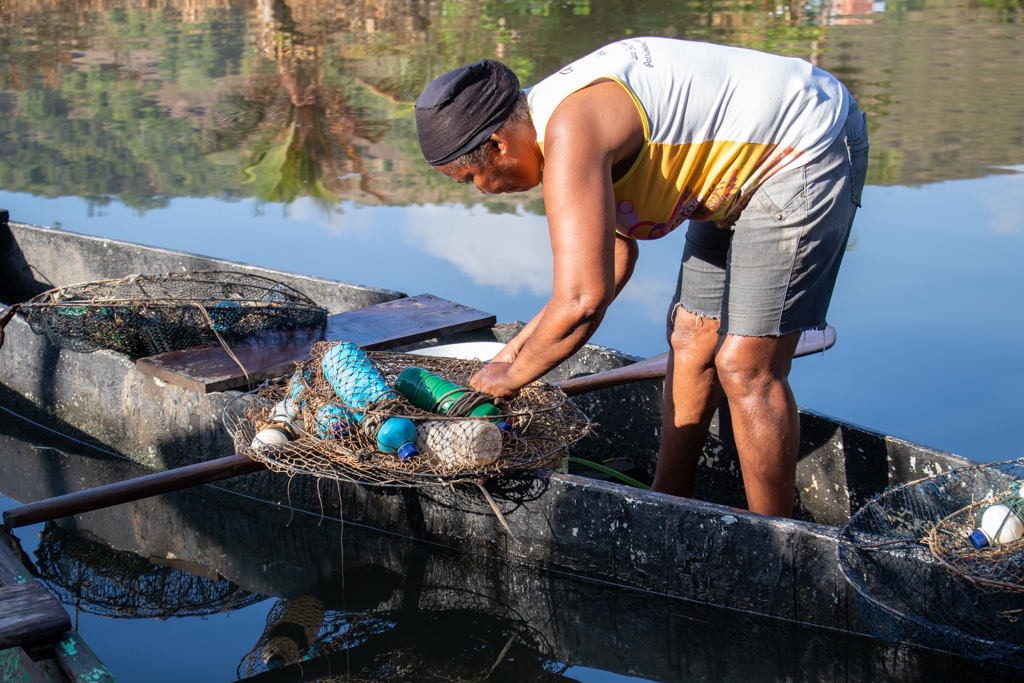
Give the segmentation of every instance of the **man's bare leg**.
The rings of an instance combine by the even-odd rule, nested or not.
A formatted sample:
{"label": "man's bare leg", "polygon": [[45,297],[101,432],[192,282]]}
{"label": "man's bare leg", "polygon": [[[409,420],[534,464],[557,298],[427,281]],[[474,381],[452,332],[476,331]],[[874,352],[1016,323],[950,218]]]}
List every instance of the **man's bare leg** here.
{"label": "man's bare leg", "polygon": [[716,378],[715,354],[719,341],[719,321],[694,316],[681,307],[676,307],[673,327],[669,334],[670,352],[664,390],[661,440],[653,491],[692,498],[696,471],[710,422],[722,396],[722,390]]}
{"label": "man's bare leg", "polygon": [[799,418],[796,404],[788,379],[793,355],[801,333],[797,332],[781,337],[743,337],[727,335],[716,359],[719,380],[728,399],[733,427],[749,509],[762,514],[788,517],[792,515],[796,466],[799,444]]}

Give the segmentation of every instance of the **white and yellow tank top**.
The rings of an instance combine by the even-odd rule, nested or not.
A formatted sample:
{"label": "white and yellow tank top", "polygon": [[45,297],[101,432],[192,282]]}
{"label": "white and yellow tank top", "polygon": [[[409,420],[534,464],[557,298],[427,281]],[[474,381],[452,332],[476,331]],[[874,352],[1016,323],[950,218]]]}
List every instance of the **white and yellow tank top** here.
{"label": "white and yellow tank top", "polygon": [[686,220],[724,220],[740,199],[776,173],[803,165],[825,151],[842,131],[848,107],[848,95],[838,79],[805,61],[745,49],[672,39],[644,37],[615,42],[568,65],[527,90],[530,109],[542,150],[546,125],[557,106],[569,95],[603,77],[619,82],[633,98],[643,121],[645,144],[632,168],[615,185],[617,232],[633,239],[653,239],[664,236]]}

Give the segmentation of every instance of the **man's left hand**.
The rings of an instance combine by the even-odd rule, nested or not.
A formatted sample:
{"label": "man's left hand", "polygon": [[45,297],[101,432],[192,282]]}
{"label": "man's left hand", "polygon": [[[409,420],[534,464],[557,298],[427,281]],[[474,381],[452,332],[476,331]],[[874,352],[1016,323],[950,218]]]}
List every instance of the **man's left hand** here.
{"label": "man's left hand", "polygon": [[513,398],[519,395],[520,387],[514,385],[510,382],[508,374],[513,363],[505,362],[491,362],[479,371],[470,381],[470,385],[473,389],[501,398]]}

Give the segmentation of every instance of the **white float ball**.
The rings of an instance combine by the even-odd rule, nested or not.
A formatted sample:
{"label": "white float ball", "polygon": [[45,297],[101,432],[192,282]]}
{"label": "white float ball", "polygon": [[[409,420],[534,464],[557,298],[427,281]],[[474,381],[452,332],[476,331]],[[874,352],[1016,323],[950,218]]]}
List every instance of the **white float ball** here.
{"label": "white float ball", "polygon": [[255,449],[265,446],[286,443],[289,441],[288,435],[281,429],[270,427],[264,429],[257,433],[251,445]]}
{"label": "white float ball", "polygon": [[980,528],[994,544],[1004,544],[1012,542],[1024,536],[1024,523],[1011,509],[1004,505],[998,504],[987,508],[983,514]]}
{"label": "white float ball", "polygon": [[273,413],[275,417],[279,416],[283,416],[289,419],[294,418],[296,414],[295,404],[290,398],[286,398],[275,405]]}

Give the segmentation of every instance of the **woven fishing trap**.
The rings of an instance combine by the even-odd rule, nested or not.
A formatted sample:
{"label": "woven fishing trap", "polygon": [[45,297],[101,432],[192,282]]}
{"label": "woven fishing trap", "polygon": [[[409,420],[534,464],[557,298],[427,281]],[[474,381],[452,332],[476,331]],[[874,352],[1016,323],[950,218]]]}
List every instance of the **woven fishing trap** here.
{"label": "woven fishing trap", "polygon": [[70,532],[49,521],[40,534],[39,548],[35,551],[40,578],[63,603],[83,612],[113,618],[162,618],[193,616],[204,616],[236,610],[265,600],[266,596],[244,590],[228,580],[198,576],[180,569],[154,564],[146,558],[131,552],[116,550],[103,542],[85,537],[81,531]]}
{"label": "woven fishing trap", "polygon": [[888,490],[865,505],[840,530],[838,549],[839,568],[855,591],[860,614],[873,635],[889,642],[911,641],[929,647],[951,651],[972,659],[990,661],[1006,669],[1019,670],[1024,664],[1024,541],[1019,540],[978,549],[969,542],[969,535],[982,525],[982,513],[989,507],[1018,497],[1024,477],[1024,459],[958,469],[935,475]]}
{"label": "woven fishing trap", "polygon": [[[332,670],[332,674],[315,676],[318,682],[381,683],[415,681],[419,683],[444,683],[495,680],[557,680],[558,675],[543,675],[557,666],[549,657],[557,650],[540,632],[499,605],[481,608],[477,600],[471,608],[447,604],[432,607],[426,605],[395,607],[389,604],[371,611],[355,613],[327,609],[315,595],[302,595],[277,601],[268,614],[264,631],[254,647],[241,660],[236,671],[239,678],[255,676],[273,669],[296,664],[313,667],[308,662],[337,653],[348,654],[345,658],[336,658],[336,667],[326,666],[322,661],[313,671]],[[506,642],[512,644],[517,646],[510,650],[496,676],[492,676],[496,656]]]}
{"label": "woven fishing trap", "polygon": [[[272,470],[291,474],[304,474],[342,481],[385,486],[429,486],[475,481],[516,470],[557,465],[564,450],[589,432],[589,421],[558,387],[537,381],[523,388],[519,396],[506,402],[487,418],[445,416],[417,408],[391,388],[399,374],[411,365],[429,371],[461,387],[468,387],[470,378],[485,365],[478,361],[381,352],[367,352],[366,356],[388,385],[389,393],[370,404],[350,405],[343,403],[324,375],[322,360],[337,343],[319,342],[312,347],[310,360],[298,364],[296,373],[284,382],[267,384],[258,390],[252,402],[235,399],[224,408],[224,424],[234,440],[236,451],[266,464]],[[291,423],[299,437],[285,443],[266,445],[253,443],[257,433],[274,424],[271,419],[296,382],[302,382],[305,399]],[[395,452],[383,452],[373,434],[392,418],[408,419],[415,427],[420,454],[403,461]],[[325,432],[325,414],[363,415],[361,424],[341,418]],[[471,391],[465,398],[485,400],[494,398]],[[509,428],[503,432],[494,424],[503,421]],[[465,443],[473,444],[467,456]]]}
{"label": "woven fishing trap", "polygon": [[326,318],[326,311],[293,287],[253,274],[215,271],[194,271],[159,275],[134,275],[126,278],[77,284],[47,291],[21,305],[19,313],[25,316],[34,332],[46,336],[57,347],[79,352],[107,349],[137,358],[208,344],[235,344],[262,331],[319,324]]}

